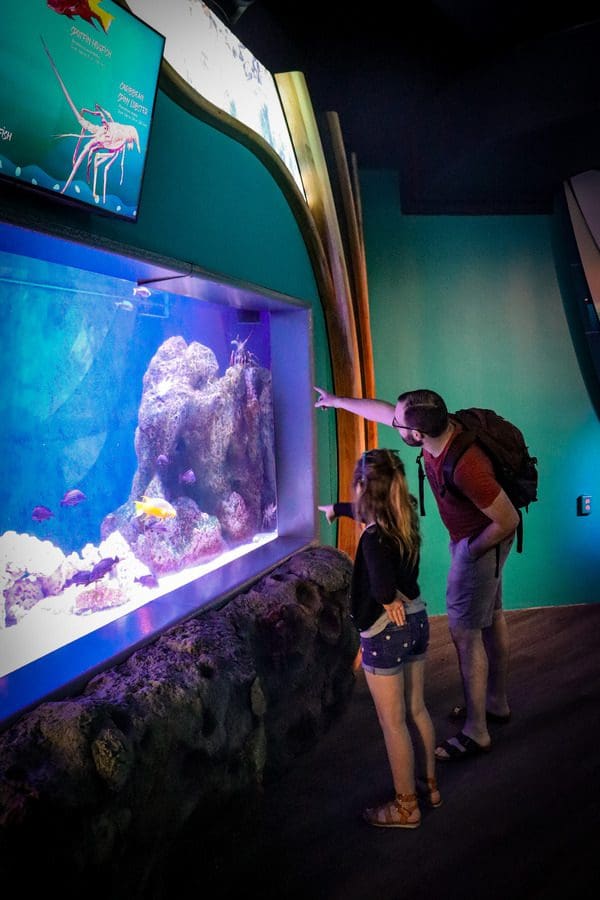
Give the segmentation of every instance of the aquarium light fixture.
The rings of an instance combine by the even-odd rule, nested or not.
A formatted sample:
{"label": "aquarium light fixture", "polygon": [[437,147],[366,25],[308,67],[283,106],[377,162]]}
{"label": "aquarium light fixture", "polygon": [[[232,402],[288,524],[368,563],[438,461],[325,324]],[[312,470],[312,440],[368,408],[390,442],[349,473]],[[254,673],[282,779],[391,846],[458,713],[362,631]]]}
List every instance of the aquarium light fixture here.
{"label": "aquarium light fixture", "polygon": [[146,289],[146,285],[161,284],[165,282],[188,278],[190,273],[183,273],[170,276],[162,275],[156,278],[142,279],[138,279],[134,290],[134,294],[137,290]]}
{"label": "aquarium light fixture", "polygon": [[29,289],[38,289],[46,291],[56,291],[62,294],[72,294],[79,298],[87,297],[95,300],[114,301],[116,307],[128,310],[133,310],[134,308],[130,301],[123,299],[121,295],[115,294],[112,290],[109,294],[102,291],[86,290],[78,286],[74,287],[57,284],[53,284],[49,282],[40,282],[10,277],[0,277],[0,284],[5,284],[22,287]]}
{"label": "aquarium light fixture", "polygon": [[[176,292],[178,287],[182,294],[186,296],[190,296],[190,284],[189,280],[192,272],[185,273],[168,276],[162,275],[156,278],[138,279],[132,290],[133,297],[136,303],[149,299],[152,295],[154,288],[159,286],[160,290],[171,289]],[[204,300],[211,303],[211,297],[201,295],[197,290],[193,290],[192,295],[198,300]],[[171,288],[170,282],[179,282],[179,284]],[[222,303],[224,302],[215,298],[213,302]],[[231,305],[230,299],[226,305]]]}

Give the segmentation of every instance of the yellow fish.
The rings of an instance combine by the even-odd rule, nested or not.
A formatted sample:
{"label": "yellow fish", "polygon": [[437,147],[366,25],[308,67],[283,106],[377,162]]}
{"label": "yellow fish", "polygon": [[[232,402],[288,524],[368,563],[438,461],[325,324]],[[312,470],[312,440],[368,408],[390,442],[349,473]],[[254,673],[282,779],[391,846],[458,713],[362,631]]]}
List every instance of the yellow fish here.
{"label": "yellow fish", "polygon": [[95,16],[98,17],[105,33],[108,32],[111,23],[115,17],[100,7],[103,0],[89,0],[89,5],[90,9]]}
{"label": "yellow fish", "polygon": [[166,499],[158,497],[151,497],[143,496],[141,501],[135,500],[136,516],[144,514],[163,519],[169,519],[176,516],[176,510]]}

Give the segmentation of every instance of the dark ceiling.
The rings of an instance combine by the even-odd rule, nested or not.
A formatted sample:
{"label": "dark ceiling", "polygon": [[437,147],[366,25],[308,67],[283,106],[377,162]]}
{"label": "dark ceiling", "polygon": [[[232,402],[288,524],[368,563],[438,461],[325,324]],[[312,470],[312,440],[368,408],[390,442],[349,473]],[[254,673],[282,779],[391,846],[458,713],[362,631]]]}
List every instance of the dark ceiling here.
{"label": "dark ceiling", "polygon": [[411,3],[349,5],[318,0],[234,0],[207,3],[271,72],[299,70],[304,73],[317,117],[328,110],[338,114],[347,152],[355,154],[359,168],[390,168],[398,171],[401,210],[406,214],[494,214],[549,213],[562,182],[571,175],[600,167],[600,16],[598,3],[575,0],[560,5],[522,0],[422,0]]}

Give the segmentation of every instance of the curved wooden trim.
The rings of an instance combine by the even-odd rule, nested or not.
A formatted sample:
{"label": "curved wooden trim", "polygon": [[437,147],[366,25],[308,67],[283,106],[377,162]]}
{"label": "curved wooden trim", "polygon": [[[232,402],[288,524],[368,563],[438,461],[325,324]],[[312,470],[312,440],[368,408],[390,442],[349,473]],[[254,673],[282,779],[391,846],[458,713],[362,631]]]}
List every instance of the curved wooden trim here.
{"label": "curved wooden trim", "polygon": [[[343,228],[344,221],[336,205],[331,176],[337,173],[330,171],[305,79],[301,72],[277,73],[275,77],[283,104],[307,195],[307,200],[324,245],[332,276],[334,292],[324,307],[331,351],[333,381],[335,392],[343,396],[363,396],[361,352],[348,259],[348,248],[344,245]],[[339,496],[348,500],[352,495],[352,476],[356,460],[365,448],[364,420],[338,409],[336,418],[338,441],[338,470]],[[353,556],[356,546],[359,530],[353,520],[342,518],[338,525],[338,547]]]}
{"label": "curved wooden trim", "polygon": [[[338,115],[334,112],[328,112],[324,119],[329,132],[333,157],[332,166],[337,177],[340,207],[338,214],[343,221],[346,247],[346,255],[352,288],[351,298],[356,326],[361,379],[361,396],[372,398],[376,396],[371,334],[367,274],[362,225],[362,209],[355,157],[352,158],[353,170],[351,178]],[[377,446],[377,423],[363,420],[367,448]]]}

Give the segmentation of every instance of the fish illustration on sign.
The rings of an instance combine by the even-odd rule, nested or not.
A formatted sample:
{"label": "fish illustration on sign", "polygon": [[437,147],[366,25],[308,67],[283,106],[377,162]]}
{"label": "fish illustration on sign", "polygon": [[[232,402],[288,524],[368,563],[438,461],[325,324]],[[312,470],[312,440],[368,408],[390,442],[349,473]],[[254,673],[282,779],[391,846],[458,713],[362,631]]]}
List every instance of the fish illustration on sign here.
{"label": "fish illustration on sign", "polygon": [[63,15],[72,20],[76,16],[87,22],[95,28],[98,21],[106,34],[114,16],[101,8],[102,0],[47,0],[47,6],[59,15]]}
{"label": "fish illustration on sign", "polygon": [[87,499],[85,494],[81,490],[73,489],[66,492],[60,501],[60,505],[64,507],[72,507],[77,505]]}
{"label": "fish illustration on sign", "polygon": [[135,500],[136,517],[144,514],[161,519],[169,519],[176,516],[176,510],[166,499],[159,497],[151,497],[143,496],[141,501]]}
{"label": "fish illustration on sign", "polygon": [[39,506],[35,506],[32,512],[32,519],[37,522],[41,522],[49,519],[54,516],[53,512],[46,506],[42,505],[37,505]]}

